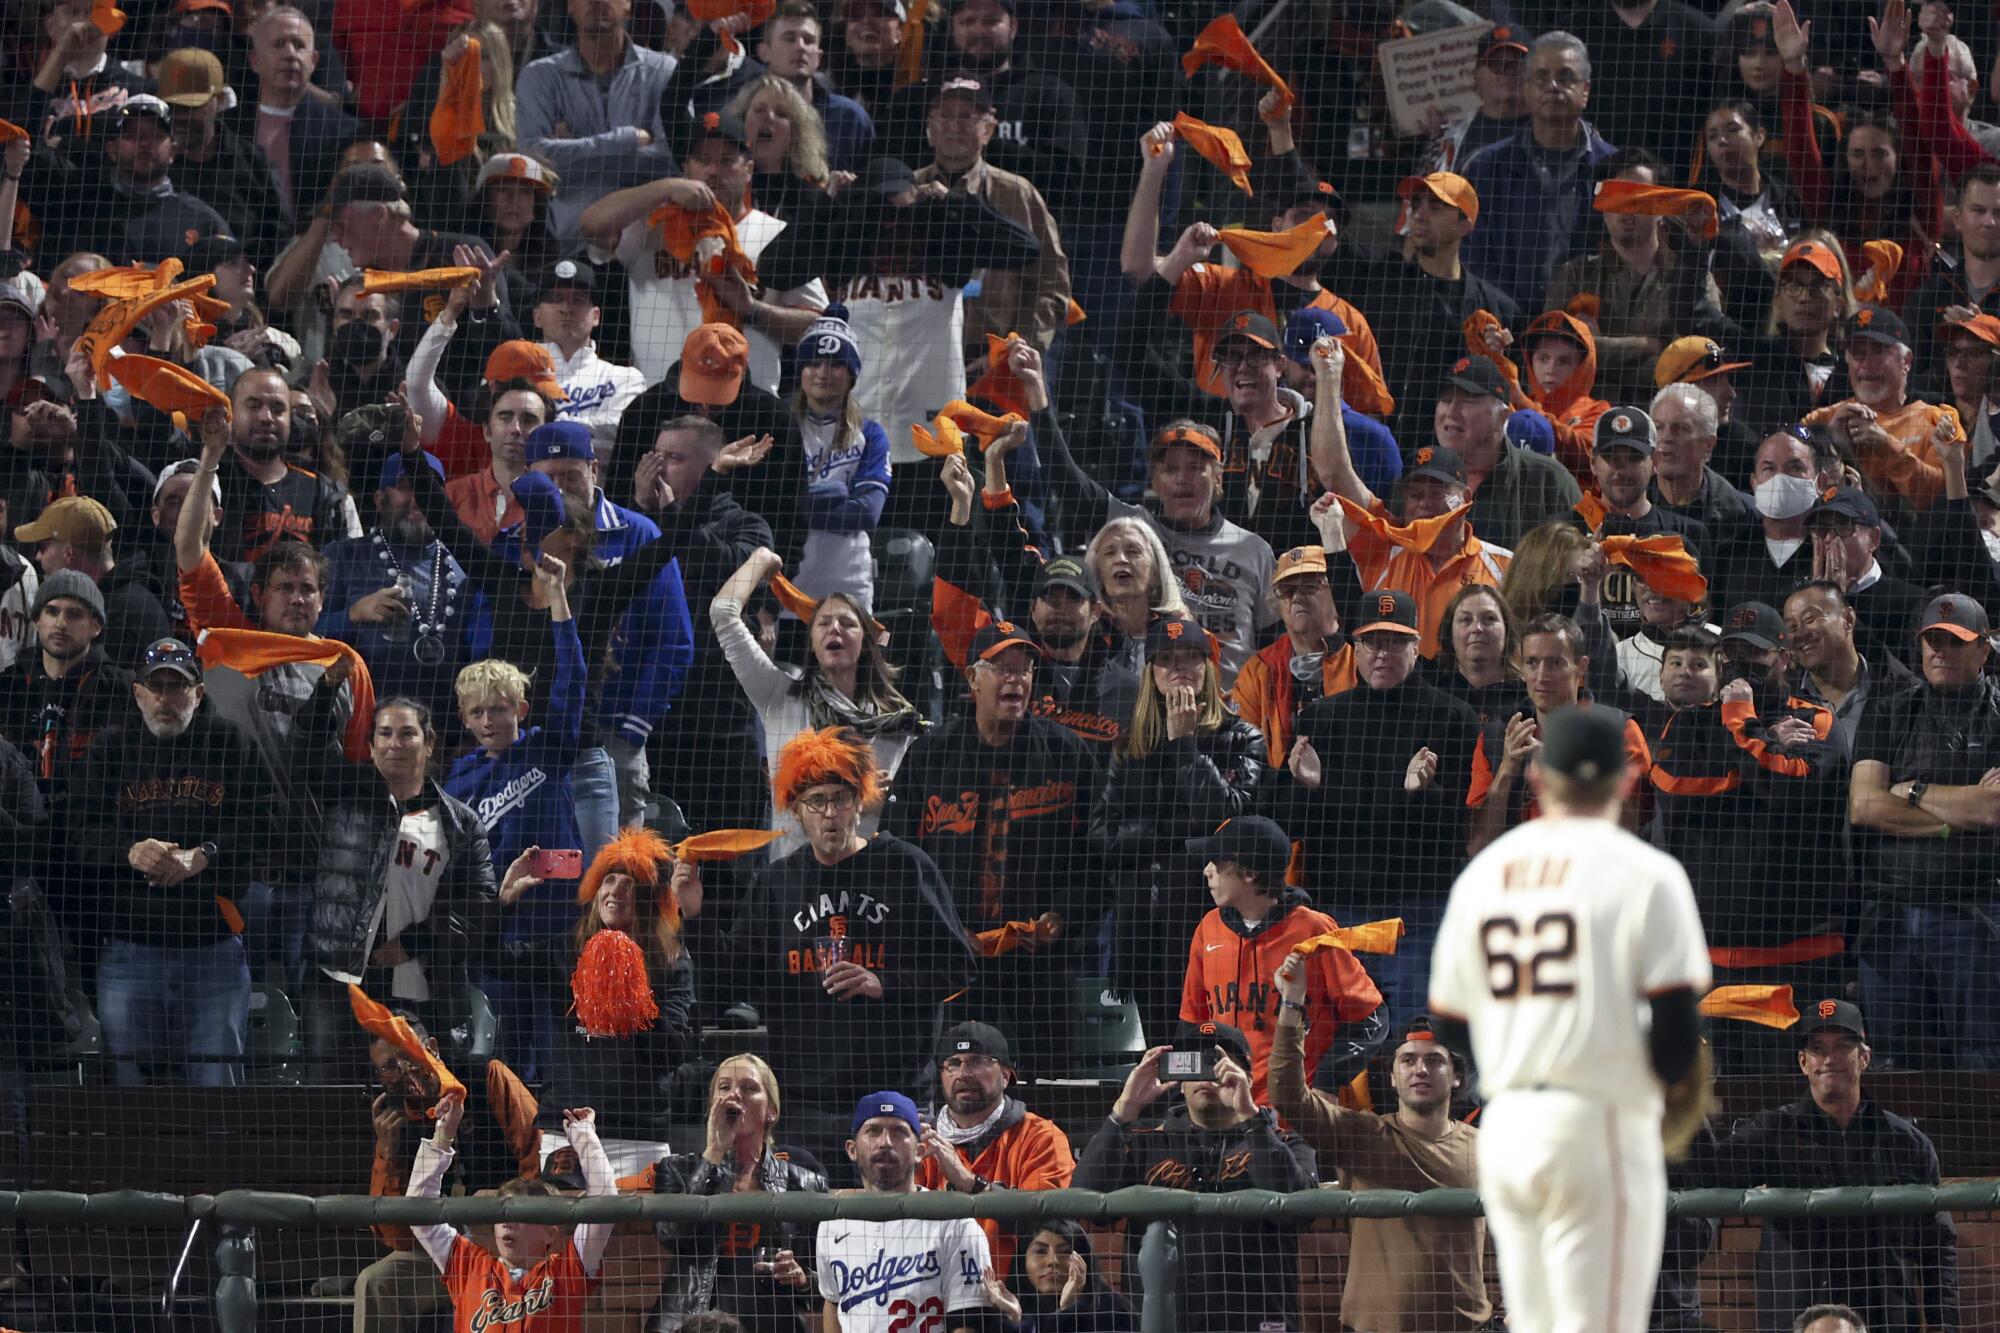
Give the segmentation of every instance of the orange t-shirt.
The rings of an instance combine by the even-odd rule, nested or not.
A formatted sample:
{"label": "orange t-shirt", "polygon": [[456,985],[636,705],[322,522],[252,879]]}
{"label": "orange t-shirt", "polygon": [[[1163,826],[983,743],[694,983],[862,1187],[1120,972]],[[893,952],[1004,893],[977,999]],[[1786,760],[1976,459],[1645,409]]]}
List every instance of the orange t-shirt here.
{"label": "orange t-shirt", "polygon": [[[1944,478],[1942,466],[1937,462],[1932,436],[1940,417],[1949,413],[1954,421],[1954,437],[1962,446],[1967,440],[1955,409],[1914,399],[1895,411],[1878,413],[1876,420],[1888,435],[1901,443],[1903,449],[1896,451],[1881,447],[1856,448],[1859,469],[1869,488],[1879,496],[1900,495],[1913,511],[1921,512],[1933,505],[1943,492]],[[1849,399],[1815,410],[1804,417],[1805,425],[1816,426],[1828,422]]]}
{"label": "orange t-shirt", "polygon": [[[1193,363],[1201,389],[1216,396],[1226,396],[1226,390],[1211,358],[1217,334],[1234,313],[1251,308],[1279,323],[1269,281],[1247,269],[1202,263],[1192,265],[1177,282],[1169,308],[1193,331]],[[1366,415],[1387,419],[1396,407],[1383,376],[1378,345],[1368,320],[1356,307],[1323,288],[1308,305],[1335,312],[1349,331],[1339,339],[1347,353],[1342,379],[1342,396],[1347,405]]]}
{"label": "orange t-shirt", "polygon": [[500,1260],[462,1235],[455,1242],[441,1278],[453,1300],[454,1333],[584,1333],[584,1304],[598,1281],[586,1272],[574,1241],[566,1241],[561,1251],[547,1257],[516,1278]]}

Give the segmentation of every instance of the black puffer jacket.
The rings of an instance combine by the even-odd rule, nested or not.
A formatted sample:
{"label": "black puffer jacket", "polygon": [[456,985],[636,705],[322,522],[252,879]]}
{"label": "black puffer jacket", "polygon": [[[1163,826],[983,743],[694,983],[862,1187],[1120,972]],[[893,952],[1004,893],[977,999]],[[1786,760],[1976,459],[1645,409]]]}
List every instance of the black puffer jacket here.
{"label": "black puffer jacket", "polygon": [[[735,1315],[749,1333],[793,1333],[802,1315],[815,1316],[820,1302],[815,1288],[809,1285],[788,1299],[770,1278],[751,1272],[757,1248],[791,1249],[807,1274],[814,1272],[814,1227],[783,1224],[766,1231],[759,1225],[684,1226],[661,1222],[655,1234],[671,1260],[662,1296],[648,1327],[655,1333],[671,1333],[689,1315],[715,1309]],[[715,1164],[696,1153],[672,1155],[661,1160],[655,1172],[655,1193],[712,1197],[731,1193],[733,1178],[729,1166]],[[759,1192],[774,1194],[799,1191],[825,1193],[829,1187],[824,1172],[810,1156],[775,1153],[768,1148],[757,1171]]]}

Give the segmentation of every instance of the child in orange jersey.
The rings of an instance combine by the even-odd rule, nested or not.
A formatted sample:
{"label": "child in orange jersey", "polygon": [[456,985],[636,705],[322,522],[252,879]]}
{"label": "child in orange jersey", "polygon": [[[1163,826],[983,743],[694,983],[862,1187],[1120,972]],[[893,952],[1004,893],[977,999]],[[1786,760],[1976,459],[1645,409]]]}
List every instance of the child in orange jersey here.
{"label": "child in orange jersey", "polygon": [[[1210,838],[1189,840],[1188,851],[1209,858],[1204,874],[1216,907],[1201,920],[1191,943],[1180,1017],[1193,1024],[1209,1021],[1233,1025],[1243,1032],[1251,1047],[1253,1096],[1263,1104],[1270,1053],[1282,998],[1269,980],[1277,965],[1303,941],[1337,928],[1335,920],[1310,906],[1306,894],[1283,883],[1292,845],[1284,830],[1267,818],[1251,816],[1227,820]],[[1306,1069],[1315,1069],[1337,1040],[1371,1047],[1382,1035],[1381,994],[1349,950],[1334,946],[1309,956],[1307,995],[1303,1007],[1307,1024]]]}
{"label": "child in orange jersey", "polygon": [[[496,1258],[450,1225],[420,1225],[411,1230],[437,1266],[453,1301],[455,1333],[582,1333],[584,1304],[597,1282],[603,1251],[613,1231],[613,1223],[581,1223],[567,1242],[559,1225],[501,1221],[495,1225]],[[412,1197],[435,1197],[454,1156],[453,1142],[464,1108],[463,1095],[449,1095],[437,1104],[437,1135],[419,1146],[407,1192]],[[596,1134],[593,1109],[564,1110],[565,1130],[581,1161],[589,1196],[616,1194],[612,1167]],[[520,1178],[501,1186],[499,1196],[553,1196],[559,1192],[542,1180]]]}

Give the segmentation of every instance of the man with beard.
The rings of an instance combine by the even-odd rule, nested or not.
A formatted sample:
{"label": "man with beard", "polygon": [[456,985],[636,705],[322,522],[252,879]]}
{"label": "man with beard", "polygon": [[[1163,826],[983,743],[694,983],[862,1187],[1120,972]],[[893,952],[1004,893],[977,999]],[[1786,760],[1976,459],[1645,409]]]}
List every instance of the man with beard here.
{"label": "man with beard", "polygon": [[[491,633],[480,592],[467,586],[465,571],[436,538],[413,497],[400,452],[390,452],[381,464],[374,501],[377,523],[365,536],[331,543],[324,552],[328,567],[326,590],[316,633],[347,642],[361,653],[382,699],[408,695],[443,716],[455,698],[452,688],[458,669],[477,658],[476,644]],[[426,453],[422,462],[442,478],[442,464]]]}
{"label": "man with beard", "polygon": [[230,900],[270,859],[270,837],[283,823],[268,770],[239,730],[203,705],[203,670],[191,648],[166,638],[148,648],[132,688],[137,713],[100,734],[85,753],[74,784],[70,856],[97,886],[78,937],[99,942],[97,1012],[122,1085],[141,1084],[147,1067],[176,1071],[197,1086],[232,1086],[240,1082],[251,985],[242,942],[232,927],[241,920]]}
{"label": "man with beard", "polygon": [[20,183],[20,196],[44,227],[41,246],[49,254],[68,255],[81,250],[99,251],[116,263],[155,263],[164,256],[186,256],[200,236],[229,233],[229,226],[219,213],[196,197],[178,192],[168,174],[175,158],[170,107],[158,98],[144,94],[127,99],[112,115],[102,138],[103,166],[92,163],[96,145],[78,145],[74,160],[39,146]]}
{"label": "man with beard", "polygon": [[[445,491],[461,521],[484,542],[490,543],[501,529],[519,522],[523,515],[510,487],[526,468],[525,443],[528,434],[554,418],[555,404],[534,382],[522,377],[482,388],[478,401],[484,406],[482,431],[488,452],[487,466],[448,481]],[[554,387],[552,378],[543,382],[544,387]]]}
{"label": "man with beard", "polygon": [[[161,98],[172,108],[172,134],[180,183],[223,215],[233,235],[245,239],[259,265],[269,267],[288,235],[289,202],[280,196],[271,161],[256,143],[222,121],[228,89],[221,61],[210,51],[192,47],[170,51],[155,69]],[[190,267],[193,273],[211,271],[205,267]]]}
{"label": "man with beard", "polygon": [[42,582],[30,610],[39,650],[25,652],[0,678],[0,733],[19,747],[32,766],[38,784],[59,827],[67,813],[64,798],[72,771],[98,733],[125,717],[130,672],[107,662],[100,643],[105,627],[105,605],[95,583],[79,572],[64,570]]}
{"label": "man with beard", "polygon": [[[986,1311],[993,1296],[1006,1296],[1009,1318],[1018,1318],[1019,1307],[996,1277],[985,1234],[973,1219],[931,1220],[906,1218],[880,1222],[840,1219],[819,1223],[815,1246],[818,1288],[823,1298],[823,1327],[831,1333],[888,1333],[920,1314],[931,1328],[970,1333],[988,1326]],[[901,1092],[883,1091],[864,1095],[855,1107],[846,1154],[861,1176],[863,1196],[912,1195],[919,1191],[914,1171],[922,1129],[917,1105]]]}
{"label": "man with beard", "polygon": [[232,416],[228,424],[230,463],[217,469],[222,489],[222,511],[229,519],[214,532],[218,559],[256,561],[277,543],[289,539],[315,545],[362,533],[358,513],[351,498],[327,478],[291,465],[283,455],[291,433],[291,389],[276,371],[252,369],[239,376],[231,388]]}
{"label": "man with beard", "polygon": [[[995,1189],[1042,1190],[1068,1188],[1074,1171],[1073,1151],[1066,1133],[1053,1121],[1028,1111],[1022,1102],[1006,1094],[1016,1077],[1015,1061],[1007,1038],[1000,1029],[980,1021],[960,1022],[944,1034],[937,1047],[939,1101],[924,1132],[916,1182],[922,1189],[942,1189],[976,1195]],[[993,1221],[981,1221],[996,1272],[1011,1273],[1018,1241],[1013,1231]]]}
{"label": "man with beard", "polygon": [[[1466,1061],[1441,1041],[1427,1015],[1407,1020],[1388,1063],[1397,1108],[1391,1116],[1351,1108],[1310,1086],[1304,1056],[1307,967],[1303,954],[1289,954],[1275,976],[1282,1005],[1269,1058],[1268,1088],[1272,1106],[1328,1164],[1339,1164],[1345,1188],[1423,1191],[1442,1188],[1476,1189],[1476,1128],[1450,1114],[1453,1094],[1467,1085]],[[1349,1328],[1408,1328],[1468,1333],[1486,1326],[1493,1313],[1484,1276],[1485,1226],[1483,1219],[1451,1219],[1355,1218],[1348,1276],[1341,1303],[1341,1323]]]}
{"label": "man with beard", "polygon": [[[1085,745],[1070,729],[1032,714],[1040,649],[1030,636],[1011,622],[996,619],[973,634],[967,673],[973,706],[970,718],[961,713],[916,739],[897,770],[894,801],[883,817],[883,827],[928,852],[950,887],[959,918],[973,937],[981,962],[973,1003],[1018,1034],[1033,1034],[1024,1047],[1031,1070],[1053,1074],[1069,1066],[1074,1036],[1069,1024],[1049,1020],[1049,996],[1064,993],[1080,946],[1102,908],[1082,886],[1095,882],[1086,850],[1091,804],[1098,786],[1098,767]],[[1009,923],[1031,923],[1027,932]]]}

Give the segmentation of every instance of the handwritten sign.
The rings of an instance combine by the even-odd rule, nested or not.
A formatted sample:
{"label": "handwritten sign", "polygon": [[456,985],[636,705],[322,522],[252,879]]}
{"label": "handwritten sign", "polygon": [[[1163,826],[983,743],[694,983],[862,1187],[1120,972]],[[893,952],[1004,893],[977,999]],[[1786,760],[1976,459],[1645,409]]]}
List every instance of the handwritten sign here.
{"label": "handwritten sign", "polygon": [[1492,25],[1479,23],[1434,31],[1413,37],[1386,41],[1377,46],[1387,98],[1397,132],[1406,136],[1425,133],[1425,117],[1435,109],[1442,119],[1448,121],[1477,108],[1478,98],[1473,86],[1473,73],[1479,41]]}

